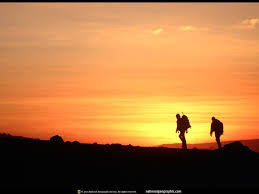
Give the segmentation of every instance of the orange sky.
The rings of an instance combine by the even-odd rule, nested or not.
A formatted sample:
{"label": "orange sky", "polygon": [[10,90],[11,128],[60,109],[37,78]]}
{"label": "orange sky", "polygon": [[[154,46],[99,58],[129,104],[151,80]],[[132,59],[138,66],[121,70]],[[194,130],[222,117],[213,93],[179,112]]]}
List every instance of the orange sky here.
{"label": "orange sky", "polygon": [[112,143],[128,144],[146,146],[181,142],[176,133],[176,113],[183,112],[189,117],[192,127],[186,137],[188,143],[215,142],[209,135],[211,119],[213,115],[224,123],[225,131],[222,140],[250,139],[259,138],[258,93],[259,79],[259,3],[253,3],[105,3],[0,3],[0,131],[17,135],[45,139],[57,134],[61,135],[65,140],[85,142]]}

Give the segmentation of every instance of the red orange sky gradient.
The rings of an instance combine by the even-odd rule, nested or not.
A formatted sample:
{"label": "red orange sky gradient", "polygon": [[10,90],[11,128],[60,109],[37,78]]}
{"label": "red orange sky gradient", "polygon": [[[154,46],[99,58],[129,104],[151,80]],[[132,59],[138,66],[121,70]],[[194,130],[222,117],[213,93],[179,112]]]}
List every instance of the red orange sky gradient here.
{"label": "red orange sky gradient", "polygon": [[186,137],[188,143],[215,142],[214,138],[209,136],[211,117],[214,116],[224,123],[225,131],[222,140],[252,139],[259,138],[259,118],[258,114],[259,100],[259,3],[253,3],[95,3],[0,3],[0,132],[42,139],[47,139],[57,134],[61,135],[65,140],[89,143],[116,143],[149,146],[181,142],[176,133],[176,114],[183,112],[189,117],[192,127]]}

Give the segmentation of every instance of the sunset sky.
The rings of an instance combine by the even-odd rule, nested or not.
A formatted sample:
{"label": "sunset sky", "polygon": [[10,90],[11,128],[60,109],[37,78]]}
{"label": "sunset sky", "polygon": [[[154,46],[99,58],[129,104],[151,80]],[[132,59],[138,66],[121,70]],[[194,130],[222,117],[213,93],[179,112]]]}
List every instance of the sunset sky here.
{"label": "sunset sky", "polygon": [[212,115],[224,123],[224,133],[222,140],[252,139],[259,138],[259,3],[114,3],[0,3],[0,132],[48,140],[52,136],[58,134],[66,141],[77,141],[87,143],[97,142],[101,144],[116,143],[149,146],[181,142],[176,132],[176,114],[184,112],[189,118],[192,127],[186,137],[188,143],[215,142],[215,137],[209,135]]}

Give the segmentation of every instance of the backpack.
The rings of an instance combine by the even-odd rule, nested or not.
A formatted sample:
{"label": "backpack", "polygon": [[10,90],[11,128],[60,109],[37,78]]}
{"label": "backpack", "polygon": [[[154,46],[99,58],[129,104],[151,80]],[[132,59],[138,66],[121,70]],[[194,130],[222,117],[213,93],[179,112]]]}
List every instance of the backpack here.
{"label": "backpack", "polygon": [[220,134],[223,134],[223,123],[222,122],[218,120],[218,130]]}
{"label": "backpack", "polygon": [[223,129],[224,127],[222,122],[217,119],[215,119],[215,120],[212,124],[212,130],[216,131],[215,132],[215,133],[222,134],[223,134]]}
{"label": "backpack", "polygon": [[185,130],[186,129],[191,128],[191,127],[188,117],[185,115],[182,116],[182,122]]}

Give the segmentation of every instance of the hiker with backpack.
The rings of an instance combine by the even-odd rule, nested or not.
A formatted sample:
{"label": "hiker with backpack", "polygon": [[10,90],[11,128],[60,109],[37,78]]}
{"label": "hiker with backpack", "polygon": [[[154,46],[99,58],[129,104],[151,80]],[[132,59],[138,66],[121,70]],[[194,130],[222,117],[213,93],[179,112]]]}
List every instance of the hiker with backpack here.
{"label": "hiker with backpack", "polygon": [[218,145],[219,149],[221,149],[220,137],[223,133],[223,123],[214,117],[212,117],[212,121],[211,126],[210,136],[212,136],[212,133],[215,132],[216,141]]}
{"label": "hiker with backpack", "polygon": [[188,128],[192,128],[191,127],[188,117],[185,115],[184,114],[181,118],[180,114],[178,114],[176,115],[177,121],[177,125],[176,134],[179,130],[180,133],[179,138],[181,139],[182,143],[182,147],[183,149],[187,149],[187,146],[185,136],[185,132],[188,133]]}

